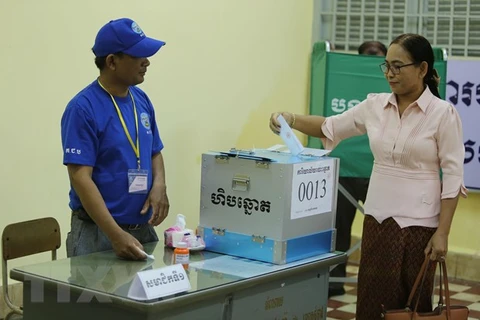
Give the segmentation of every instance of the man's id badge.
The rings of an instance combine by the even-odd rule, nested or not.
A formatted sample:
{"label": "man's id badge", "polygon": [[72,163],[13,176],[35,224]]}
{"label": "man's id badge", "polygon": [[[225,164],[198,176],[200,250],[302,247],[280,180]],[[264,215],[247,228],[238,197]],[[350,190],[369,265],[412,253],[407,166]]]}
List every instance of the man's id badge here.
{"label": "man's id badge", "polygon": [[148,170],[133,169],[129,169],[128,172],[128,177],[129,193],[136,194],[146,194],[148,190]]}

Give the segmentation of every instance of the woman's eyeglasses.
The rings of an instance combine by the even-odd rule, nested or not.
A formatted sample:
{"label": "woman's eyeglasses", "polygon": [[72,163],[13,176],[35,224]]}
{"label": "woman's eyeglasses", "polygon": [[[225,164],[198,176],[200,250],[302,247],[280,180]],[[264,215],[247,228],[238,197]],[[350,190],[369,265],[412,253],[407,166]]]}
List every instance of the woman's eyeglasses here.
{"label": "woman's eyeglasses", "polygon": [[392,73],[396,75],[400,74],[400,72],[401,68],[414,65],[416,65],[419,63],[415,63],[417,62],[401,65],[391,65],[385,62],[379,65],[379,66],[382,72],[386,74],[391,70]]}

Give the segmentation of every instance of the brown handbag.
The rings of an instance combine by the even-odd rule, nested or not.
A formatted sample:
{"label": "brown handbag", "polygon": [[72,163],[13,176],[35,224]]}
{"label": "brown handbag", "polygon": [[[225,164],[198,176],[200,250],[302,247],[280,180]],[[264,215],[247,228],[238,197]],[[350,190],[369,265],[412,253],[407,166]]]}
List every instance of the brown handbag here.
{"label": "brown handbag", "polygon": [[[408,299],[405,309],[390,310],[386,310],[382,304],[383,311],[381,316],[386,320],[464,320],[468,320],[469,310],[466,306],[452,306],[450,303],[450,294],[448,285],[448,281],[446,265],[444,261],[438,262],[440,265],[440,288],[438,305],[432,312],[422,313],[418,313],[417,309],[419,301],[419,296],[416,302],[415,307],[412,311],[411,307],[411,303],[414,295],[419,285],[421,290],[428,269],[427,267],[430,262],[430,256],[428,255],[425,260],[417,277]],[[445,306],[443,302],[443,293],[445,293]],[[430,263],[438,263],[433,261]]]}

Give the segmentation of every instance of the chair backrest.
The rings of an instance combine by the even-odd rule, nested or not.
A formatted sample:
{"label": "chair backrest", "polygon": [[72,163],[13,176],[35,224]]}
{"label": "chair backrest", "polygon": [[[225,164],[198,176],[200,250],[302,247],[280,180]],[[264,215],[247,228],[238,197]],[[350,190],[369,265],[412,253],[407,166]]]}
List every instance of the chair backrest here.
{"label": "chair backrest", "polygon": [[2,256],[3,256],[4,261],[39,253],[49,251],[55,252],[61,245],[61,240],[60,227],[56,219],[51,217],[37,219],[15,223],[6,226],[3,231],[2,236]]}

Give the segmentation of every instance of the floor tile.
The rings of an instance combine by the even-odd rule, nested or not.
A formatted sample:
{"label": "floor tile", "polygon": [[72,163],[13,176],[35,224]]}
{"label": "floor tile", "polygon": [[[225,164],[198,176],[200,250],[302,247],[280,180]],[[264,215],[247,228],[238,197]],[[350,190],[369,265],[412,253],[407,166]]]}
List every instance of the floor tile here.
{"label": "floor tile", "polygon": [[457,293],[453,295],[450,296],[451,299],[461,300],[475,302],[480,302],[480,295],[472,294],[468,293],[464,293],[460,292],[462,293]]}
{"label": "floor tile", "polygon": [[463,292],[469,289],[472,289],[470,288],[472,287],[468,286],[453,284],[449,283],[449,290],[452,292]]}
{"label": "floor tile", "polygon": [[332,297],[331,300],[333,300],[348,303],[355,303],[357,298],[355,295],[348,294],[344,294],[346,295]]}
{"label": "floor tile", "polygon": [[356,303],[351,303],[353,304],[348,304],[342,307],[336,309],[338,310],[346,312],[353,313],[355,314],[356,312]]}
{"label": "floor tile", "polygon": [[480,303],[476,302],[478,303],[475,303],[468,305],[468,307],[470,310],[479,311],[480,311]]}
{"label": "floor tile", "polygon": [[336,309],[343,306],[347,304],[348,303],[340,302],[342,301],[337,301],[332,299],[333,297],[328,300],[327,307],[331,308]]}
{"label": "floor tile", "polygon": [[354,286],[351,284],[345,284],[344,287],[345,291],[348,292],[352,290],[355,290],[356,288],[356,286]]}
{"label": "floor tile", "polygon": [[347,265],[346,269],[347,273],[359,274],[358,273],[359,267],[354,265]]}
{"label": "floor tile", "polygon": [[356,288],[354,289],[347,292],[347,293],[351,295],[357,296],[357,289]]}
{"label": "floor tile", "polygon": [[356,318],[354,313],[345,312],[337,310],[333,310],[335,311],[328,312],[327,315],[329,317],[334,319],[349,320]]}
{"label": "floor tile", "polygon": [[463,292],[467,293],[476,294],[480,295],[480,285],[472,287],[471,288]]}

